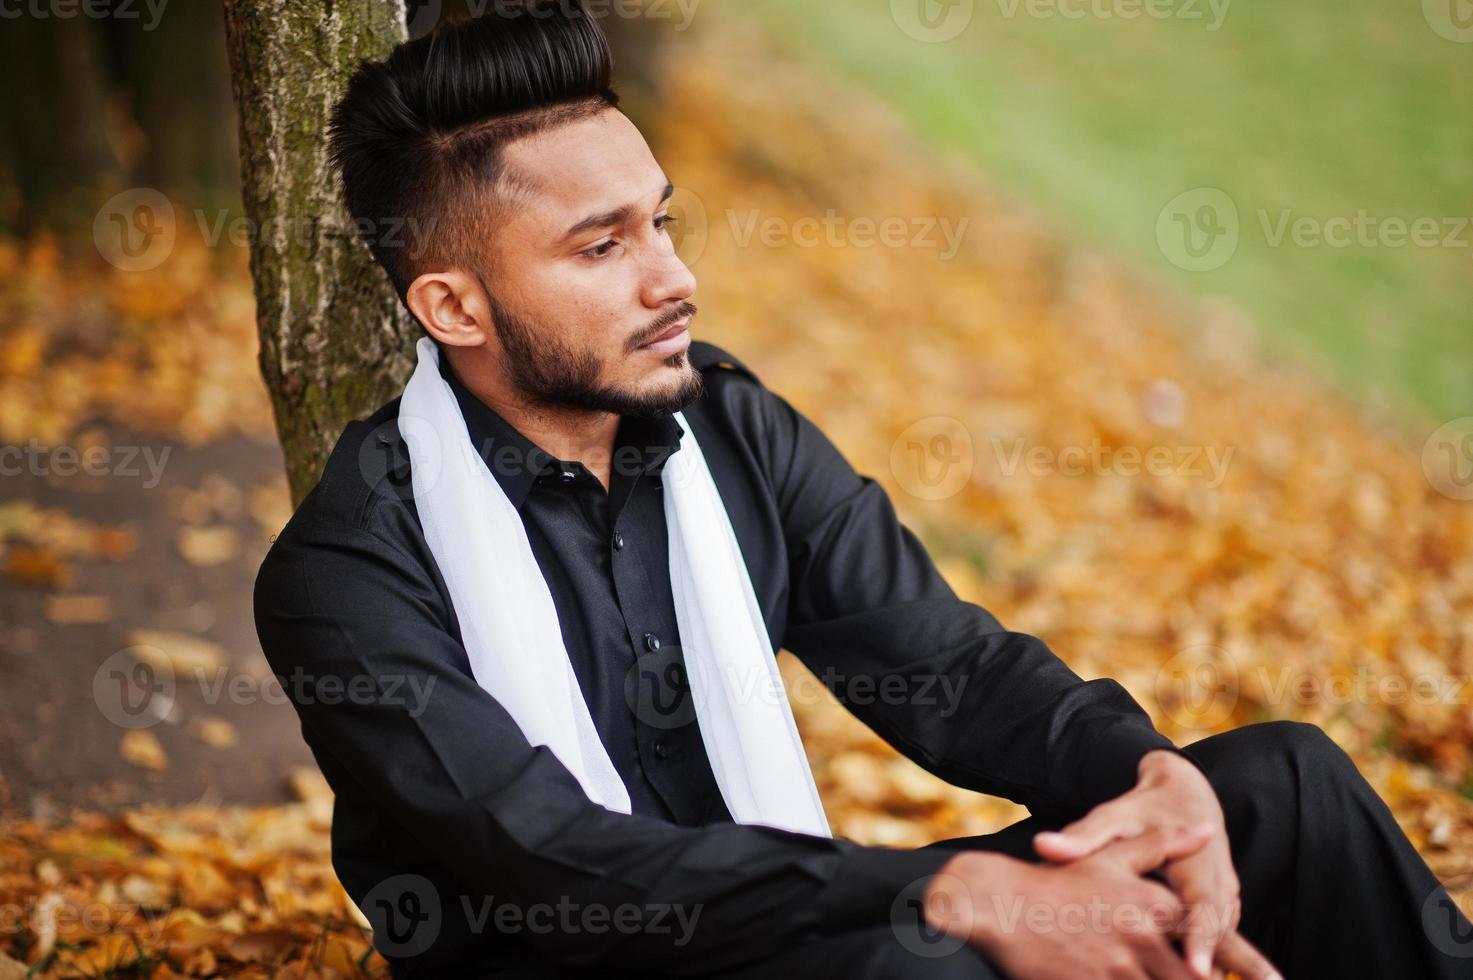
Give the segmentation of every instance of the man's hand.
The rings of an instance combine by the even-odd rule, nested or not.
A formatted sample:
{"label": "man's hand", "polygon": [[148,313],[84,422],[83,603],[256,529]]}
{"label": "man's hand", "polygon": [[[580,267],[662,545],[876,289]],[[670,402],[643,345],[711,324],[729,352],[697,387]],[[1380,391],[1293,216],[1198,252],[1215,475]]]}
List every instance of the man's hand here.
{"label": "man's hand", "polygon": [[1190,912],[1184,925],[1184,954],[1194,976],[1208,980],[1215,962],[1253,978],[1277,976],[1266,959],[1236,932],[1241,913],[1240,884],[1232,864],[1223,811],[1214,791],[1202,772],[1189,761],[1170,751],[1151,751],[1141,759],[1138,784],[1128,792],[1093,809],[1088,815],[1058,831],[1039,833],[1033,841],[1039,855],[1053,862],[1075,862],[1117,841],[1152,832],[1175,834],[1191,827],[1207,823],[1213,832],[1201,848],[1171,856],[1162,870],[1167,881]]}
{"label": "man's hand", "polygon": [[[1010,977],[1034,980],[1087,980],[1125,978],[1190,980],[1190,972],[1170,942],[1187,912],[1181,900],[1169,887],[1145,877],[1145,873],[1200,849],[1214,831],[1207,823],[1183,830],[1148,830],[1132,838],[1110,842],[1086,857],[1063,864],[1036,864],[985,851],[965,850],[949,860],[931,880],[924,898],[925,915],[931,927],[962,937],[983,952]],[[1269,974],[1248,972],[1252,980]]]}

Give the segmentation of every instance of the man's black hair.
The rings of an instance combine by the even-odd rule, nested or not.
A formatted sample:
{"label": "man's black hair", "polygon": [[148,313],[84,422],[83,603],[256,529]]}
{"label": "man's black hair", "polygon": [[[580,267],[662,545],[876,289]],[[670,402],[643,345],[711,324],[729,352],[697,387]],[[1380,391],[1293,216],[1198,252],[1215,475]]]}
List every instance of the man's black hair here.
{"label": "man's black hair", "polygon": [[611,88],[611,55],[604,34],[581,0],[497,0],[480,16],[447,21],[423,37],[397,45],[384,61],[361,61],[332,113],[328,132],[330,161],[340,174],[347,210],[402,300],[414,279],[428,269],[452,266],[478,271],[487,267],[486,245],[498,221],[534,186],[535,175],[519,173],[502,161],[502,149],[513,140],[617,106],[619,97]]}

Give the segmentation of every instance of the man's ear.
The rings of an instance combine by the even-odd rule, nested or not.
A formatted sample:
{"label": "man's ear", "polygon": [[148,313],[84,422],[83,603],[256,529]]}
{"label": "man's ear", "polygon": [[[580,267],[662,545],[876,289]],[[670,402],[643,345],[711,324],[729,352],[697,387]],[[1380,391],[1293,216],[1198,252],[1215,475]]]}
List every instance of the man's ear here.
{"label": "man's ear", "polygon": [[476,347],[486,344],[490,312],[484,301],[479,284],[473,276],[458,269],[421,274],[406,291],[406,304],[431,336],[442,345],[456,347]]}

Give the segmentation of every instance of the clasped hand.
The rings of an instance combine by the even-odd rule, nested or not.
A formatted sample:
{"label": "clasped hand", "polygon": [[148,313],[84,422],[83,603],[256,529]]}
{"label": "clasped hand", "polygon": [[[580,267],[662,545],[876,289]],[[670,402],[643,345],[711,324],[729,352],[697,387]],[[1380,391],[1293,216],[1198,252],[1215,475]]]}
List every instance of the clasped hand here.
{"label": "clasped hand", "polygon": [[1234,972],[1249,980],[1282,980],[1274,968],[1237,930],[1241,909],[1239,881],[1232,864],[1222,807],[1205,776],[1191,762],[1172,752],[1152,751],[1141,760],[1137,786],[1057,831],[1036,834],[1033,845],[1044,862],[1032,863],[984,851],[963,851],[945,864],[926,890],[926,915],[933,927],[963,935],[1010,976],[1033,978],[1150,978],[1162,980],[1210,980]]}

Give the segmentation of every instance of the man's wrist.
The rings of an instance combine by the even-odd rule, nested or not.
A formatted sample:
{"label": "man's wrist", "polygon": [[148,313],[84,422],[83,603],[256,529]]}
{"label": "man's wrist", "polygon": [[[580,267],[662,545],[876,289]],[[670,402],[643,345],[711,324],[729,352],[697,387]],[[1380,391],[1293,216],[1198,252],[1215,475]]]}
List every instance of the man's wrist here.
{"label": "man's wrist", "polygon": [[976,883],[981,883],[989,895],[999,896],[1008,894],[1011,875],[1023,862],[998,853],[975,850],[966,850],[958,853],[939,869],[927,885],[923,898],[923,912],[927,922],[932,929],[961,937],[986,950],[996,937],[997,929],[985,903],[977,902],[980,891]]}
{"label": "man's wrist", "polygon": [[1161,748],[1148,751],[1142,755],[1138,763],[1137,772],[1138,784],[1154,783],[1174,775],[1178,776],[1187,773],[1205,778],[1205,774],[1187,755],[1177,748]]}

